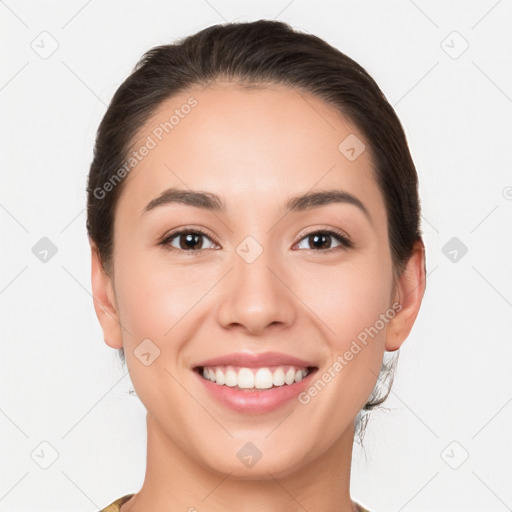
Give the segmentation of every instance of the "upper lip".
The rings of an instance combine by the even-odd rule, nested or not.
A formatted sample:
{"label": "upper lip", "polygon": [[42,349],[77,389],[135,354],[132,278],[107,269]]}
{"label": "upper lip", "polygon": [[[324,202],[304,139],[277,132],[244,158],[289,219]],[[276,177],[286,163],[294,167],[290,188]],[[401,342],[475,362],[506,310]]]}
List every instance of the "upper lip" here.
{"label": "upper lip", "polygon": [[227,354],[205,360],[193,366],[196,367],[207,367],[228,365],[252,368],[272,366],[294,366],[307,368],[316,366],[313,362],[298,358],[287,354],[275,352],[253,353],[242,352]]}

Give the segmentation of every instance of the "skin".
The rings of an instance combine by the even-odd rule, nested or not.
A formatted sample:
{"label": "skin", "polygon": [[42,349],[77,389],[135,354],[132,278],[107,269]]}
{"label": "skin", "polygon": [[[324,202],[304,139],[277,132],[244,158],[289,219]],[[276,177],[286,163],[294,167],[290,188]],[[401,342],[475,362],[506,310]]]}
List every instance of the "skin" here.
{"label": "skin", "polygon": [[[419,310],[425,287],[423,243],[418,243],[403,275],[394,287],[384,199],[374,179],[369,145],[351,122],[315,96],[274,85],[249,91],[226,81],[204,88],[193,88],[166,101],[140,131],[136,147],[161,122],[193,96],[199,104],[130,172],[115,211],[113,271],[109,276],[102,269],[95,244],[91,240],[93,302],[108,346],[124,349],[132,383],[147,412],[148,449],[145,481],[140,491],[121,508],[122,512],[153,510],[264,511],[289,512],[302,510],[353,511],[349,488],[355,418],[375,386],[385,350],[396,351],[409,335]],[[276,411],[256,416],[232,411],[211,398],[191,369],[198,361],[228,353],[278,351],[315,362],[322,374],[364,329],[371,325],[397,301],[402,308],[306,406],[293,400]],[[207,191],[219,195],[226,203],[226,213],[213,212],[183,204],[161,206],[141,215],[145,205],[170,187]],[[342,202],[284,215],[284,204],[289,197],[320,189],[346,190],[361,200],[370,214],[371,222],[356,206]],[[181,250],[179,236],[172,241],[174,252],[158,244],[172,229],[187,226],[206,229],[209,235],[199,239],[195,254]],[[348,250],[331,237],[331,251],[316,247],[307,234],[335,227],[348,235],[357,246]],[[351,162],[337,149],[340,142],[351,133],[366,143],[366,151]],[[263,253],[249,265],[235,250],[249,234],[262,246]],[[133,352],[148,337],[159,348],[161,355],[146,367]],[[262,459],[248,468],[237,458],[237,450],[250,441],[262,452]]]}

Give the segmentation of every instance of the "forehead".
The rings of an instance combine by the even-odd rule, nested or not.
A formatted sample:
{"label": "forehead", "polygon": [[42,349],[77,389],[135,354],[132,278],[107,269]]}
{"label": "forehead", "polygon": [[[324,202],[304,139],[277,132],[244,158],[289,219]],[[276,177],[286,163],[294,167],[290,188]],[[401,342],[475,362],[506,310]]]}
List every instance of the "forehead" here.
{"label": "forehead", "polygon": [[[140,213],[146,204],[167,188],[176,187],[209,191],[225,198],[227,210],[232,206],[248,206],[250,202],[259,204],[259,208],[283,203],[283,198],[316,189],[342,189],[362,199],[374,219],[385,215],[383,199],[375,181],[370,147],[355,125],[351,121],[321,99],[306,92],[279,85],[271,85],[248,89],[229,82],[220,82],[205,88],[193,87],[164,101],[139,131],[131,150],[139,153],[137,162],[127,176],[125,186],[119,201]],[[141,151],[144,146],[150,149]]]}

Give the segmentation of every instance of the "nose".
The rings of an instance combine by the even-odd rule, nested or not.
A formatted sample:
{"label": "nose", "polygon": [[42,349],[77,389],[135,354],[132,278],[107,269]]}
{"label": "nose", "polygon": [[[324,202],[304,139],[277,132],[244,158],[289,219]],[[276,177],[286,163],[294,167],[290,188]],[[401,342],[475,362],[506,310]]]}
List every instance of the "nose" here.
{"label": "nose", "polygon": [[271,250],[264,250],[254,261],[249,262],[236,252],[233,256],[234,267],[223,281],[223,285],[221,303],[217,311],[219,323],[225,328],[232,330],[238,329],[252,335],[261,335],[269,328],[284,329],[291,326],[295,321],[297,313],[295,303],[295,297],[288,284],[287,273],[283,268],[283,262],[277,261]]}

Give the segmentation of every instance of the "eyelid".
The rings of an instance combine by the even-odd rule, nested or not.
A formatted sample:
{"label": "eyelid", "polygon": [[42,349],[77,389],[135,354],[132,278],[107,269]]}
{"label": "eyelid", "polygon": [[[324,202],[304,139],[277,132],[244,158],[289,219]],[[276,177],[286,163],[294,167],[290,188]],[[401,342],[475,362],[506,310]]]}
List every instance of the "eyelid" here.
{"label": "eyelid", "polygon": [[[191,232],[195,232],[203,235],[211,240],[216,245],[220,246],[220,244],[212,234],[203,228],[189,225],[185,225],[171,230],[162,236],[158,243],[160,245],[166,245],[169,239],[181,234]],[[197,251],[184,251],[187,252],[199,252]]]}
{"label": "eyelid", "polygon": [[[306,228],[298,235],[297,241],[292,245],[295,246],[305,238],[310,235],[318,233],[333,233],[339,237],[342,248],[347,250],[355,247],[355,243],[346,232],[338,228],[331,226],[326,225]],[[201,227],[195,227],[190,225],[186,225],[174,229],[168,232],[162,237],[158,243],[160,245],[165,246],[169,245],[169,239],[173,238],[184,233],[195,232],[203,235],[211,240],[216,246],[221,246],[214,236],[205,229]],[[314,252],[323,253],[338,249],[337,247],[324,250],[318,250],[310,249]],[[185,251],[183,252],[197,253],[201,251]]]}
{"label": "eyelid", "polygon": [[[321,232],[332,232],[339,236],[342,240],[346,242],[345,248],[347,249],[355,247],[355,243],[349,235],[344,231],[338,228],[332,226],[325,225],[321,226],[317,226],[313,228],[306,228],[298,235],[298,239],[294,246],[304,238],[309,235]],[[327,252],[325,251],[314,251],[317,252]]]}

